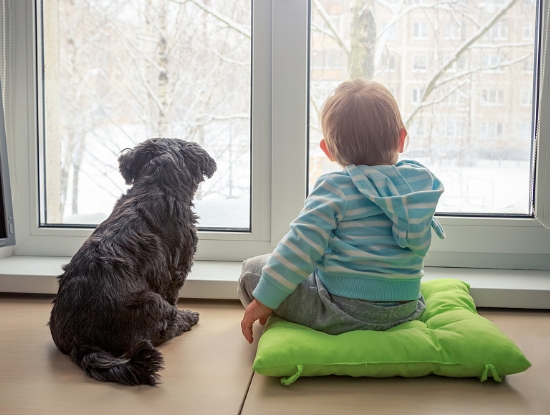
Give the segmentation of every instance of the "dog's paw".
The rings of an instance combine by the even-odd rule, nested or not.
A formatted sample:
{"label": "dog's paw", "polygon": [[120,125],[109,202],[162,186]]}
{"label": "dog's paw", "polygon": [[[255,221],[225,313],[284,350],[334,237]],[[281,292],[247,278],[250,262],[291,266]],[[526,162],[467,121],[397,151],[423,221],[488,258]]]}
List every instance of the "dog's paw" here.
{"label": "dog's paw", "polygon": [[181,312],[183,313],[184,317],[188,323],[192,326],[196,325],[198,323],[199,319],[199,314],[200,313],[189,310],[182,310]]}
{"label": "dog's paw", "polygon": [[196,325],[199,319],[199,313],[188,310],[178,310],[178,316],[177,320],[178,332],[176,335],[179,335],[190,330],[192,326]]}

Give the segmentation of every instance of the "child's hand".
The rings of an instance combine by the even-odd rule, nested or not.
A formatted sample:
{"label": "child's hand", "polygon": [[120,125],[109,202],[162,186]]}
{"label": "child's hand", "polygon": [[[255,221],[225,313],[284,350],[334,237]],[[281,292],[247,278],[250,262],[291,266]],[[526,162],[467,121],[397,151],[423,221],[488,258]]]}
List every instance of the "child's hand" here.
{"label": "child's hand", "polygon": [[244,316],[241,323],[242,333],[249,343],[253,343],[253,326],[254,322],[258,320],[261,325],[265,325],[268,317],[272,314],[272,310],[258,301],[254,299],[247,307],[245,310]]}

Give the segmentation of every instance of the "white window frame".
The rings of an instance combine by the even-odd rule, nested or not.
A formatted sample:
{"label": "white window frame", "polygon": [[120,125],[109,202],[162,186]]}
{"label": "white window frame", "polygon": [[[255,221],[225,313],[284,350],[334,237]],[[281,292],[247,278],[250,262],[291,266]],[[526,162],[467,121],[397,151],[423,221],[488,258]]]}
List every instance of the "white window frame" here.
{"label": "white window frame", "polygon": [[[307,115],[307,66],[309,1],[254,1],[253,47],[254,51],[253,82],[253,130],[252,232],[246,234],[201,232],[197,260],[236,261],[270,251],[286,232],[290,222],[302,208],[306,193]],[[10,64],[13,77],[8,85],[13,91],[11,127],[15,166],[11,166],[14,178],[14,206],[17,245],[13,248],[0,248],[0,256],[72,256],[92,231],[87,230],[39,228],[38,224],[36,119],[36,60],[34,52],[34,0],[8,0],[11,5],[14,23],[11,27],[13,56]],[[447,240],[435,239],[425,265],[431,266],[468,268],[525,269],[550,269],[550,231],[540,223],[550,224],[550,117],[542,117],[541,121],[536,168],[535,208],[538,218],[439,217],[447,235]],[[547,115],[550,111],[550,71],[546,70],[540,112]],[[547,15],[548,1],[544,0],[543,16]],[[542,34],[547,24],[544,20]]]}

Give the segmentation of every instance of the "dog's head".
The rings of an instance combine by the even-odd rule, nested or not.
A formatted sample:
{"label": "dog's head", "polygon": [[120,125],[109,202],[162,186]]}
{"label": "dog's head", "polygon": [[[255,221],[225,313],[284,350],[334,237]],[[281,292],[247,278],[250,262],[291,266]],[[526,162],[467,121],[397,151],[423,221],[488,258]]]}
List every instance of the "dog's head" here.
{"label": "dog's head", "polygon": [[124,149],[118,160],[120,172],[128,185],[133,184],[143,179],[148,178],[157,182],[161,181],[171,183],[173,178],[192,186],[193,190],[206,178],[212,177],[217,167],[215,162],[210,156],[199,144],[178,139],[166,138],[153,138],[139,144],[132,149]]}

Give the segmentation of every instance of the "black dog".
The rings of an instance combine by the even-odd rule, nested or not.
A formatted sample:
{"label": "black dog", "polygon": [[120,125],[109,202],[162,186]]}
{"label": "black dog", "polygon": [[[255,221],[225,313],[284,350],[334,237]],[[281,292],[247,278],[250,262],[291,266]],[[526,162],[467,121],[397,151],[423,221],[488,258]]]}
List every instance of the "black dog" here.
{"label": "black dog", "polygon": [[194,195],[204,176],[211,177],[216,169],[216,163],[198,144],[175,139],[158,138],[145,141],[131,150],[126,150],[119,158],[119,169],[127,184],[134,184],[117,202],[111,215],[101,223],[68,264],[63,267],[64,273],[59,276],[59,288],[53,307],[49,324],[54,343],[90,376],[101,381],[111,381],[129,385],[156,384],[160,377],[157,372],[162,369],[163,357],[154,347],[191,329],[198,321],[198,313],[176,309],[178,294],[192,265],[197,244],[196,225],[197,218],[191,209]]}

